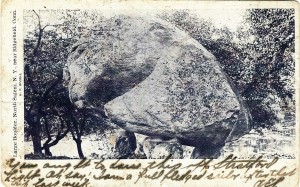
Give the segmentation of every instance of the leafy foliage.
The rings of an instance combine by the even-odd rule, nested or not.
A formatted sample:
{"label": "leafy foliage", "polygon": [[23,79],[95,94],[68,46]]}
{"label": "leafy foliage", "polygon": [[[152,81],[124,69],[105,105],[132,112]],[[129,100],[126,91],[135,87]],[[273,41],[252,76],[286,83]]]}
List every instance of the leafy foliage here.
{"label": "leafy foliage", "polygon": [[295,34],[294,11],[291,9],[249,9],[246,14],[243,25],[235,32],[230,31],[227,27],[217,28],[209,21],[204,20],[187,11],[177,11],[164,13],[161,17],[166,20],[176,25],[180,28],[185,31],[198,41],[212,53],[218,60],[222,68],[232,82],[237,91],[242,97],[244,101],[249,107],[253,120],[254,128],[267,127],[271,127],[279,120],[290,115],[294,115],[295,105],[294,92],[294,49]]}
{"label": "leafy foliage", "polygon": [[[26,134],[32,138],[35,154],[41,154],[44,149],[47,156],[52,156],[49,148],[55,145],[70,132],[77,146],[79,157],[84,157],[81,145],[81,136],[92,130],[97,130],[105,127],[103,120],[95,118],[86,112],[77,110],[70,101],[68,90],[63,80],[63,70],[66,64],[69,52],[71,47],[78,39],[81,32],[87,27],[84,27],[85,21],[81,19],[83,14],[86,18],[91,17],[94,22],[97,17],[92,11],[88,16],[86,12],[71,12],[61,13],[57,24],[48,24],[43,25],[41,15],[51,14],[51,12],[41,12],[29,11],[28,14],[35,18],[36,23],[30,25],[35,25],[30,32],[26,32],[27,36],[24,40],[24,59],[25,81],[25,108]],[[42,139],[46,139],[42,147],[41,143]]]}

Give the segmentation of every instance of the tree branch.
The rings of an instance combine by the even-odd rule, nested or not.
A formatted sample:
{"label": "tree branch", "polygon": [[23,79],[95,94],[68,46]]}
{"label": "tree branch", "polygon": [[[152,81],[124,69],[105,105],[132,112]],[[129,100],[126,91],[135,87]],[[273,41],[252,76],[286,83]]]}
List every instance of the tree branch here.
{"label": "tree branch", "polygon": [[30,71],[29,66],[30,65],[26,63],[24,67],[25,72],[27,76],[27,81],[28,79],[29,85],[30,85],[32,90],[34,94],[38,95],[39,94],[35,86],[34,85]]}
{"label": "tree branch", "polygon": [[62,72],[60,72],[60,73],[55,81],[52,82],[52,83],[45,91],[42,95],[42,98],[43,100],[46,99],[46,98],[49,94],[52,89],[62,80],[63,76],[62,77]]}
{"label": "tree branch", "polygon": [[79,136],[81,137],[83,135],[83,131],[87,117],[86,114],[83,114],[84,116],[81,122],[79,129]]}
{"label": "tree branch", "polygon": [[43,35],[44,28],[49,25],[47,25],[42,28],[41,26],[41,22],[39,14],[36,13],[34,9],[33,11],[36,15],[38,18],[38,29],[39,31],[38,36],[38,40],[36,45],[33,51],[33,56],[37,57],[38,55],[38,50],[41,44],[41,40]]}
{"label": "tree branch", "polygon": [[45,123],[45,128],[47,136],[47,140],[46,141],[43,145],[42,149],[44,149],[46,145],[49,145],[49,141],[50,143],[52,139],[51,136],[49,129],[49,125],[45,115],[43,115],[43,116]]}

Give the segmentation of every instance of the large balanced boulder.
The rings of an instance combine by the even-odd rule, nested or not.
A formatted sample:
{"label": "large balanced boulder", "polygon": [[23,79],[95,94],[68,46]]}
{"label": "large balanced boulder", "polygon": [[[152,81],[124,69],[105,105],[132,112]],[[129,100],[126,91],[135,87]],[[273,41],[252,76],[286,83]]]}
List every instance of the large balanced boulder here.
{"label": "large balanced boulder", "polygon": [[68,60],[68,70],[70,98],[78,107],[92,110],[100,115],[107,117],[113,122],[125,130],[151,136],[167,139],[177,138],[182,144],[197,147],[222,147],[228,141],[238,138],[249,131],[249,118],[247,110],[232,87],[226,76],[222,71],[215,57],[198,42],[181,30],[160,19],[137,15],[120,15],[101,22],[93,27],[74,47]]}

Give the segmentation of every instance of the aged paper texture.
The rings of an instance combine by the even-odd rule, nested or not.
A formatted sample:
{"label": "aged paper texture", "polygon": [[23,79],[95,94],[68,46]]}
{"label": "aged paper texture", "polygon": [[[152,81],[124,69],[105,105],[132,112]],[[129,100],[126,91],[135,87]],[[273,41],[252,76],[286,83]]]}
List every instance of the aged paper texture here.
{"label": "aged paper texture", "polygon": [[21,2],[15,1],[3,1],[1,5],[1,178],[1,186],[56,187],[141,186],[249,186],[257,187],[299,186],[299,14],[299,3],[292,1],[125,1],[116,2],[96,1],[53,1],[45,2],[29,0]]}

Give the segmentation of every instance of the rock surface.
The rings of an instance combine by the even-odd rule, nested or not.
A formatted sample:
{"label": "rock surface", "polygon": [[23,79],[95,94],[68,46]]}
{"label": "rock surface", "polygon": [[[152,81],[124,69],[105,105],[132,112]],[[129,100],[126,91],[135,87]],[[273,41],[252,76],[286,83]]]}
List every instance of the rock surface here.
{"label": "rock surface", "polygon": [[158,20],[154,20],[141,16],[131,16],[119,15],[98,24],[92,27],[89,32],[84,35],[82,39],[75,44],[68,59],[68,67],[65,75],[69,80],[70,99],[80,108],[91,108],[103,113],[103,106],[109,101],[125,93],[138,84],[150,75],[154,69],[158,60],[169,46],[174,42],[176,38],[184,40],[176,31],[175,26],[166,26]]}
{"label": "rock surface", "polygon": [[207,146],[204,146],[200,147],[195,147],[192,153],[190,158],[193,159],[203,159],[208,158],[217,159],[221,154],[221,150],[223,146],[212,146],[214,147]]}
{"label": "rock surface", "polygon": [[136,138],[133,132],[125,131],[120,129],[118,130],[117,131],[117,137],[115,147],[116,152],[118,156],[118,158],[127,158],[131,155],[133,154],[137,147],[137,143]]}
{"label": "rock surface", "polygon": [[135,157],[135,158],[142,159],[147,159],[147,157],[144,151],[144,149],[143,145],[139,142],[137,142],[137,147],[134,153]]}
{"label": "rock surface", "polygon": [[178,140],[174,139],[169,140],[165,140],[158,138],[154,138],[148,137],[144,140],[143,145],[144,153],[148,159],[164,159],[170,155],[171,155],[170,159],[182,159],[183,157],[183,150],[182,146],[179,142]]}
{"label": "rock surface", "polygon": [[120,15],[104,21],[93,27],[89,33],[75,45],[68,60],[70,98],[80,108],[91,109],[109,118],[120,127],[129,131],[151,136],[156,136],[167,139],[177,138],[182,144],[197,147],[223,146],[225,142],[238,138],[249,131],[249,117],[246,109],[233,89],[214,56],[201,45],[187,34],[174,26],[162,20],[144,16]]}

